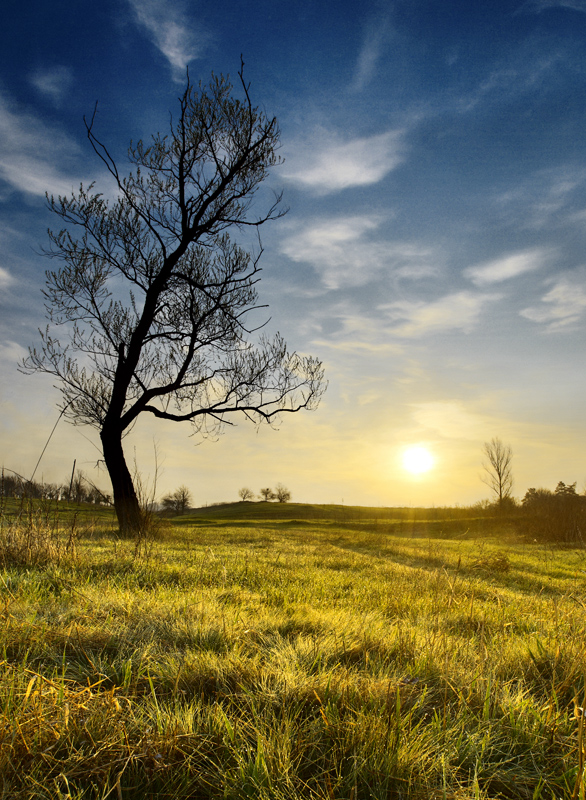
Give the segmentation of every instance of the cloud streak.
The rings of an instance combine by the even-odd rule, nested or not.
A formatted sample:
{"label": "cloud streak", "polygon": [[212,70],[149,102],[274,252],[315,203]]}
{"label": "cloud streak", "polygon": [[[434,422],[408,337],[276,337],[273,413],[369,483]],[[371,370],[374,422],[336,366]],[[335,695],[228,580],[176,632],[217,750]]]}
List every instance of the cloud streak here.
{"label": "cloud streak", "polygon": [[60,106],[67,93],[69,92],[73,82],[73,75],[69,68],[62,66],[58,66],[50,68],[35,70],[30,77],[31,84],[43,95],[51,100],[55,105]]}
{"label": "cloud streak", "polygon": [[573,165],[543,169],[531,175],[520,184],[496,196],[494,201],[509,220],[513,216],[517,225],[532,230],[541,230],[546,226],[563,224],[575,222],[576,202],[581,203],[581,197],[586,180],[586,171]]}
{"label": "cloud streak", "polygon": [[361,49],[357,59],[355,73],[349,90],[355,93],[363,91],[373,78],[384,46],[389,39],[389,20],[385,17],[378,17],[367,25],[364,35]]}
{"label": "cloud streak", "polygon": [[526,273],[534,271],[542,267],[546,259],[546,253],[543,249],[537,248],[516,253],[466,269],[463,274],[479,287],[502,282]]}
{"label": "cloud streak", "polygon": [[178,3],[168,3],[163,0],[128,0],[138,23],[147,33],[152,42],[167,60],[172,68],[174,79],[179,82],[184,81],[186,68],[189,62],[199,57],[209,37],[200,30],[196,33],[190,26],[187,16]]}
{"label": "cloud streak", "polygon": [[520,312],[521,316],[533,322],[547,324],[547,331],[554,332],[567,328],[581,321],[586,312],[586,286],[572,281],[568,278],[564,278],[556,283],[551,290],[544,295],[541,306],[529,307]]}
{"label": "cloud streak", "polygon": [[325,195],[354,187],[371,185],[379,182],[402,162],[405,156],[404,133],[400,129],[369,137],[358,138],[348,142],[340,142],[337,135],[320,133],[311,141],[293,147],[287,157],[284,177],[293,183],[318,195]]}
{"label": "cloud streak", "polygon": [[313,327],[317,334],[312,341],[313,346],[343,353],[363,356],[372,355],[403,354],[403,345],[391,340],[385,327],[385,322],[374,310],[367,314],[357,308],[354,302],[347,299],[322,308],[315,314]]}
{"label": "cloud streak", "polygon": [[15,283],[15,279],[9,272],[9,271],[4,268],[0,267],[0,290],[6,289]]}
{"label": "cloud streak", "polygon": [[543,52],[533,43],[529,42],[515,52],[506,54],[498,63],[494,64],[485,78],[479,81],[474,91],[458,97],[456,106],[460,113],[468,114],[478,110],[479,106],[485,107],[498,106],[512,102],[518,98],[531,95],[538,91],[564,62],[566,55],[562,48],[553,49]]}
{"label": "cloud streak", "polygon": [[539,13],[547,9],[554,8],[566,8],[579,11],[586,13],[586,0],[528,0],[520,9],[520,11]]}
{"label": "cloud streak", "polygon": [[399,301],[378,307],[386,311],[392,321],[404,320],[390,329],[391,333],[401,338],[418,338],[426,335],[453,330],[459,330],[468,334],[478,323],[481,315],[487,305],[501,299],[501,294],[476,294],[466,291],[451,294],[432,302],[416,301]]}
{"label": "cloud streak", "polygon": [[73,185],[79,185],[79,178],[67,178],[63,173],[61,165],[66,165],[78,152],[77,144],[59,131],[48,126],[31,114],[17,112],[1,94],[0,97],[0,179],[6,182],[12,189],[28,194],[44,196],[46,192],[64,195],[70,193]]}
{"label": "cloud streak", "polygon": [[325,287],[332,290],[361,286],[368,283],[384,271],[397,277],[416,279],[433,274],[434,268],[431,263],[431,253],[425,248],[406,242],[392,242],[372,238],[383,223],[383,219],[364,215],[356,215],[322,220],[313,224],[299,225],[296,230],[284,239],[280,251],[294,261],[312,264],[320,276]]}
{"label": "cloud streak", "polygon": [[470,441],[481,441],[491,427],[490,421],[485,416],[468,410],[461,401],[446,400],[411,404],[413,419],[420,425],[437,433],[441,436],[448,439],[464,439]]}
{"label": "cloud streak", "polygon": [[0,361],[9,364],[16,364],[22,360],[29,352],[21,345],[11,340],[8,340],[4,342],[0,342]]}

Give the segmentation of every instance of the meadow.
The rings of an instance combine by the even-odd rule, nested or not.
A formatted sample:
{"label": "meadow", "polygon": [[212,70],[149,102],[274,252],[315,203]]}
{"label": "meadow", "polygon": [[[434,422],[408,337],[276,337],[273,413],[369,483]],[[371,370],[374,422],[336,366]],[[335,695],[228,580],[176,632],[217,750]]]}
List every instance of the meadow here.
{"label": "meadow", "polygon": [[315,800],[518,798],[525,800],[583,797],[583,718],[585,679],[586,551],[532,542],[498,520],[454,518],[397,517],[379,510],[244,503],[208,509],[161,524],[158,536],[137,554],[133,543],[118,540],[111,518],[61,509],[59,518],[35,511],[19,523],[51,531],[43,557],[9,550],[17,521],[5,508],[0,527],[0,591],[2,623],[0,662],[0,798],[135,800],[142,798]]}

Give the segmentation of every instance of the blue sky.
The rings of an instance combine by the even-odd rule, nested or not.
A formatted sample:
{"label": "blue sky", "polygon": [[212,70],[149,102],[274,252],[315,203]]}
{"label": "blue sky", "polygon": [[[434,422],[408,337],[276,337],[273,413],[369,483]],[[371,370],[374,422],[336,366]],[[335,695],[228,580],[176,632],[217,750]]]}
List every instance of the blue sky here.
{"label": "blue sky", "polygon": [[[66,193],[91,180],[106,193],[111,188],[85,137],[84,120],[99,102],[95,130],[123,167],[128,143],[166,128],[189,69],[192,79],[207,81],[211,72],[236,74],[243,54],[254,101],[279,118],[285,163],[271,173],[270,188],[283,189],[289,214],[263,231],[261,300],[270,305],[270,331],[282,331],[291,348],[323,358],[330,386],[318,411],[285,418],[279,430],[256,430],[244,423],[215,442],[197,443],[182,426],[141,422],[126,443],[129,458],[153,481],[155,448],[159,464],[157,494],[186,483],[198,504],[236,498],[240,486],[288,485],[295,500],[391,505],[466,504],[489,496],[480,478],[482,443],[497,435],[514,448],[515,495],[522,497],[528,487],[586,481],[585,362],[586,274],[586,0],[399,2],[225,2],[160,0],[46,4],[38,1],[12,6],[0,35],[0,326],[1,389],[0,456],[4,466],[30,475],[57,417],[50,377],[20,375],[15,364],[45,322],[41,292],[48,263],[39,253],[52,222],[43,193]],[[99,471],[96,432],[60,423],[39,468],[45,480],[64,480],[74,459],[94,480],[107,487],[106,473]],[[404,448],[417,443],[430,449],[435,468],[417,477],[400,465]]]}

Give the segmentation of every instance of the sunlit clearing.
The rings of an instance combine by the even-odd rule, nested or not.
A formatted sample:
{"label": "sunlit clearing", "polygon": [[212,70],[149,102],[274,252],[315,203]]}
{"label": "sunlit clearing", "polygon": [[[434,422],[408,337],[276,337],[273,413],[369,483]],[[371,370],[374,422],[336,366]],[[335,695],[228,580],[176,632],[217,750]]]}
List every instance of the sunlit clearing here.
{"label": "sunlit clearing", "polygon": [[412,446],[405,450],[403,457],[403,467],[408,471],[414,474],[422,473],[431,469],[434,464],[434,459],[430,452],[425,447],[419,446]]}

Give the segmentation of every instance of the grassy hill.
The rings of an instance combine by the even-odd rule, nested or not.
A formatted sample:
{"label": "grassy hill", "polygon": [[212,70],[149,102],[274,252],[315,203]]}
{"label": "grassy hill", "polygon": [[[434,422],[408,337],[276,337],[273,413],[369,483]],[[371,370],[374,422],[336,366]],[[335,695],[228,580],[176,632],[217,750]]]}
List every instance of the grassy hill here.
{"label": "grassy hill", "polygon": [[444,538],[466,536],[509,535],[513,529],[508,518],[497,518],[482,514],[475,508],[448,508],[370,507],[316,504],[259,502],[239,502],[219,504],[190,510],[182,517],[175,518],[174,522],[179,525],[208,524],[250,524],[268,527],[280,524],[294,525],[298,523],[309,523],[327,527],[342,527],[359,530],[370,530],[392,534],[414,536],[428,536]]}
{"label": "grassy hill", "polygon": [[370,507],[329,504],[282,503],[268,502],[236,502],[234,503],[221,503],[189,510],[189,517],[202,517],[206,519],[286,519],[323,520],[339,522],[350,521],[386,521],[451,519],[478,516],[478,512],[468,508],[421,508],[399,507]]}

